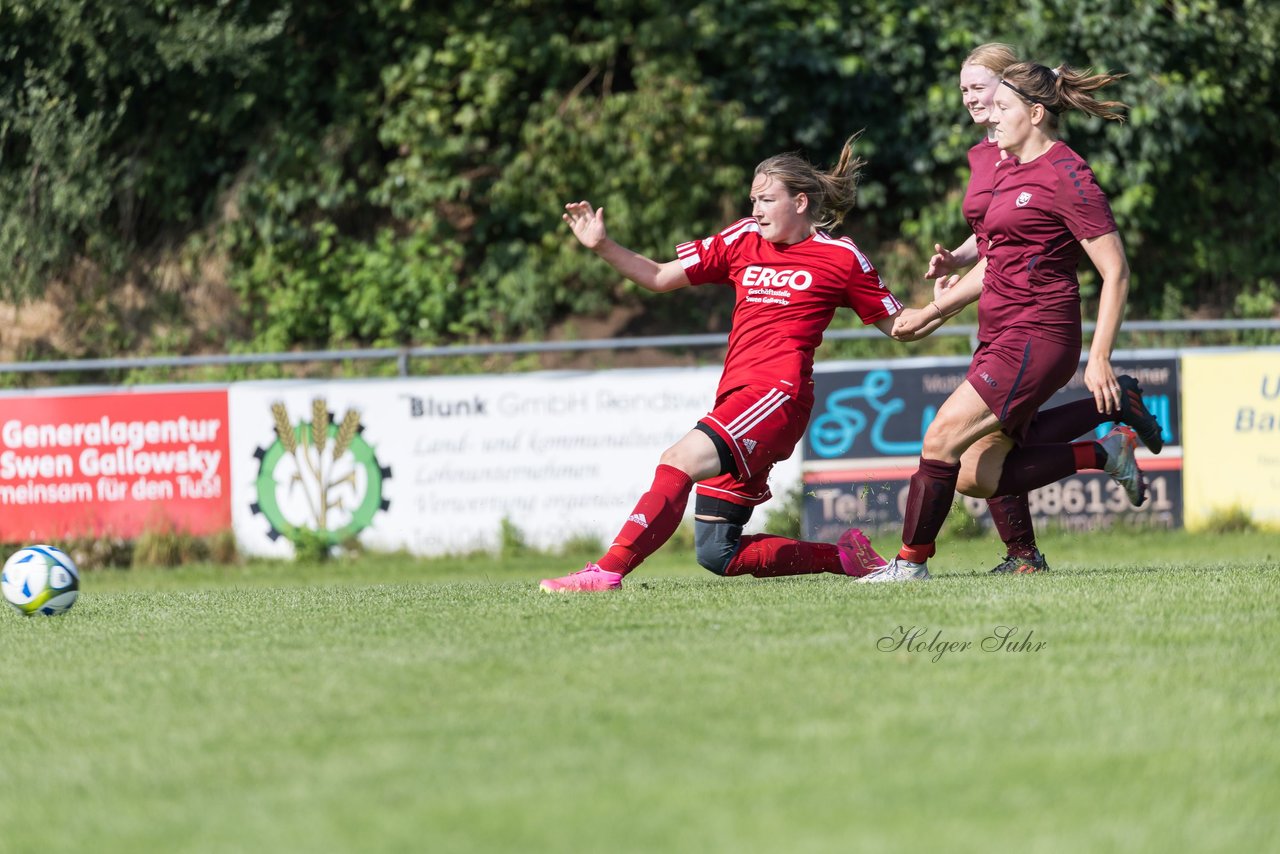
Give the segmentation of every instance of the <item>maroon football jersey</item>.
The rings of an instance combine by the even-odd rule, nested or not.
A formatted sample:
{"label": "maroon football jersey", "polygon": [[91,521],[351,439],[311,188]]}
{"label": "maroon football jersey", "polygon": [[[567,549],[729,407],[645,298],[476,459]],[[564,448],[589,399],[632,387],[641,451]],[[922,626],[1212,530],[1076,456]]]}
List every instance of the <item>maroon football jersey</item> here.
{"label": "maroon football jersey", "polygon": [[998,163],[991,201],[983,221],[988,237],[988,265],[979,304],[979,341],[994,341],[1002,331],[1018,326],[1032,328],[1038,336],[1068,344],[1080,344],[1082,339],[1079,288],[1077,271],[1082,251],[1080,241],[1116,231],[1116,225],[1107,199],[1084,160],[1060,140],[1044,154],[1027,164],[1010,157]]}
{"label": "maroon football jersey", "polygon": [[963,201],[962,212],[976,238],[977,251],[981,257],[986,255],[988,240],[983,222],[990,201],[995,178],[995,170],[1002,157],[1001,151],[996,143],[985,138],[969,150],[968,157],[970,176]]}
{"label": "maroon football jersey", "polygon": [[752,383],[783,384],[799,389],[811,378],[814,354],[838,306],[852,308],[866,325],[900,312],[901,304],[883,283],[871,262],[849,238],[835,238],[821,231],[793,245],[774,244],[762,239],[755,219],[745,217],[714,236],[678,245],[677,256],[692,285],[720,283],[733,285],[736,299],[725,365],[717,394]]}

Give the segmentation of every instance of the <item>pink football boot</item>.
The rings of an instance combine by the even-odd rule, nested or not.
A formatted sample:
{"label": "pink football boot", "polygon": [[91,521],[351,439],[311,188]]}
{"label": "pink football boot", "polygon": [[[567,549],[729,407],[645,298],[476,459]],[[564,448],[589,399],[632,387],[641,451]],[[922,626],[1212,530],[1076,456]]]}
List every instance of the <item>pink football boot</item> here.
{"label": "pink football boot", "polygon": [[866,535],[859,528],[851,528],[839,537],[837,544],[841,566],[847,576],[863,577],[886,566],[887,561],[875,551]]}
{"label": "pink football boot", "polygon": [[605,570],[593,563],[588,563],[584,569],[562,577],[542,580],[539,585],[542,590],[550,592],[586,592],[603,591],[620,589],[623,575]]}

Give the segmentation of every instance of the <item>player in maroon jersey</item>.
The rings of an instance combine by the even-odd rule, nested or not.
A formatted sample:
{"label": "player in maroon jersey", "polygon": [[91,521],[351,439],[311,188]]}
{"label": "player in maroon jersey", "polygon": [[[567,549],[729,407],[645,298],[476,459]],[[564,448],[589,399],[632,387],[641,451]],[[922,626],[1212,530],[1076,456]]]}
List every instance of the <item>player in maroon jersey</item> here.
{"label": "player in maroon jersey", "polygon": [[[929,578],[926,562],[936,551],[935,541],[956,492],[982,497],[1022,494],[1080,470],[1101,468],[1113,476],[1136,507],[1145,500],[1145,481],[1134,457],[1137,438],[1129,427],[1118,427],[1100,442],[1040,442],[1033,430],[1079,435],[1091,424],[1075,427],[1089,407],[1122,419],[1129,397],[1109,363],[1130,281],[1127,260],[1109,205],[1086,162],[1056,137],[1061,112],[1074,108],[1109,120],[1121,120],[1120,102],[1098,101],[1092,93],[1119,78],[1021,62],[1005,69],[992,104],[991,124],[1004,158],[996,167],[990,203],[981,223],[988,241],[987,252],[964,279],[924,309],[903,311],[894,330],[911,337],[930,332],[967,303],[979,299],[979,342],[966,379],[942,406],[925,434],[920,465],[909,486],[901,551],[885,568],[867,576],[866,581],[897,581]],[[1082,343],[1078,266],[1082,248],[1101,275],[1099,314],[1084,378],[1094,398],[1054,409],[1053,424],[1033,423],[1040,406],[1069,381],[1077,367]],[[1154,424],[1134,416],[1148,432]]]}
{"label": "player in maroon jersey", "polygon": [[[983,222],[991,197],[997,165],[1004,156],[995,139],[995,127],[990,123],[992,104],[1003,71],[1018,61],[1013,47],[1000,43],[987,43],[976,48],[964,59],[959,76],[959,85],[964,105],[974,124],[984,129],[983,138],[968,150],[970,175],[962,205],[962,212],[972,232],[953,252],[937,243],[925,277],[939,282],[935,287],[935,300],[944,293],[948,282],[947,276],[970,266],[986,253],[987,242]],[[1037,546],[1029,503],[1026,494],[987,498],[988,508],[995,527],[1006,547],[1006,557],[991,571],[1021,573],[1047,570],[1049,566]]]}
{"label": "player in maroon jersey", "polygon": [[678,245],[675,259],[662,264],[619,245],[607,236],[603,210],[585,201],[567,204],[563,218],[579,241],[632,281],[653,292],[668,292],[692,285],[729,284],[736,300],[725,363],[713,410],[662,455],[651,487],[640,500],[605,555],[579,572],[540,583],[548,591],[593,591],[619,588],[622,578],[669,539],[682,519],[692,487],[696,482],[695,535],[698,563],[718,575],[781,576],[824,572],[863,576],[885,565],[859,530],[850,528],[835,545],[800,541],[766,534],[741,535],[754,507],[771,497],[767,479],[772,464],[789,457],[807,427],[813,403],[812,369],[815,352],[838,307],[851,307],[863,321],[889,335],[901,305],[883,283],[872,264],[850,239],[831,237],[826,230],[840,224],[853,203],[862,160],[853,154],[853,137],[846,142],[836,166],[824,173],[793,153],[774,156],[757,166],[751,188],[752,215],[712,236]]}
{"label": "player in maroon jersey", "polygon": [[940,244],[935,244],[935,253],[930,260],[926,278],[934,279],[968,268],[985,253],[986,239],[982,224],[990,199],[996,166],[1004,156],[996,142],[994,128],[990,122],[992,103],[1003,71],[1018,61],[1012,47],[999,43],[988,43],[975,48],[963,62],[959,77],[959,86],[964,105],[974,124],[984,129],[984,137],[967,151],[970,175],[962,205],[962,212],[971,229],[969,236],[954,250],[948,250]]}
{"label": "player in maroon jersey", "polygon": [[[1003,71],[1018,62],[1014,50],[1006,44],[990,43],[974,48],[962,65],[959,81],[963,102],[974,123],[986,130],[983,138],[968,151],[970,175],[961,209],[972,232],[954,251],[937,244],[925,277],[936,280],[935,301],[958,276],[951,275],[973,264],[986,253],[985,215],[990,202],[997,166],[1005,156],[996,141],[991,109]],[[1048,564],[1037,545],[1029,503],[1026,494],[991,497],[986,502],[995,527],[1005,545],[1007,555],[991,572],[1024,574],[1048,569]],[[1057,418],[1053,410],[1038,415],[1037,443],[1069,442],[1085,430],[1111,420],[1113,414],[1092,409],[1067,419]],[[1120,421],[1135,426],[1146,447],[1158,453],[1164,443],[1156,420],[1146,411],[1137,379],[1123,375],[1118,378],[1126,397]],[[1079,431],[1066,434],[1052,430],[1054,426]]]}

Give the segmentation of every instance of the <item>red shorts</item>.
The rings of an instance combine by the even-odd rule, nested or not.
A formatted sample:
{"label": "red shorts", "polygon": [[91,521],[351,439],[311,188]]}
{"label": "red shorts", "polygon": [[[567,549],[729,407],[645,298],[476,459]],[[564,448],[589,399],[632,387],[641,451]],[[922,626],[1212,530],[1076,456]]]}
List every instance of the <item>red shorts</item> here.
{"label": "red shorts", "polygon": [[1021,331],[1005,332],[998,341],[980,344],[973,357],[966,379],[1000,421],[1003,431],[1016,441],[1021,442],[1031,421],[1041,406],[1070,381],[1079,365],[1081,347],[1046,340]]}
{"label": "red shorts", "polygon": [[724,474],[701,481],[697,486],[698,493],[745,506],[755,506],[769,499],[768,474],[776,462],[789,458],[806,431],[813,404],[813,386],[809,381],[798,395],[790,385],[775,387],[756,385],[740,387],[719,395],[713,410],[698,422],[719,436],[729,448],[737,467],[738,475]]}

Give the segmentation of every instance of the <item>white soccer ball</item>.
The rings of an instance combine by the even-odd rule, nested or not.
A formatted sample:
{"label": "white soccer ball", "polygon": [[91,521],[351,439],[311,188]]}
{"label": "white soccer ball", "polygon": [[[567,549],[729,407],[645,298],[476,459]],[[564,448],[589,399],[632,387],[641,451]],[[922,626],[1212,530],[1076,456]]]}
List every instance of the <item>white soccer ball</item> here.
{"label": "white soccer ball", "polygon": [[52,616],[62,614],[72,606],[78,597],[80,580],[78,568],[67,554],[56,547],[41,544],[26,547],[9,557],[0,576],[0,588],[6,601],[22,614]]}

